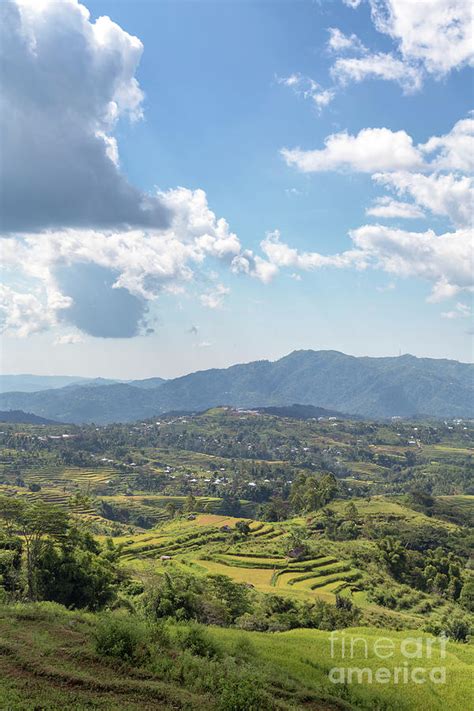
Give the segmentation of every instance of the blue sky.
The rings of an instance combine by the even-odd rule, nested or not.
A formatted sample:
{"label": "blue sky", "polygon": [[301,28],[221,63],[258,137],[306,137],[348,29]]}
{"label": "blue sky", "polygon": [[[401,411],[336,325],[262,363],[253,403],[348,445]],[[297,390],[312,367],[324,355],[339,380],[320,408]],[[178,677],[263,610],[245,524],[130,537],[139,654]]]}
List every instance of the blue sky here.
{"label": "blue sky", "polygon": [[[472,267],[470,247],[471,174],[473,125],[472,64],[468,4],[455,0],[426,0],[424,12],[400,0],[300,2],[170,2],[87,2],[90,16],[73,1],[34,4],[21,0],[9,4],[14,31],[4,50],[13,74],[4,94],[6,107],[22,127],[21,136],[9,122],[0,129],[12,148],[3,169],[5,192],[2,370],[6,372],[67,373],[121,377],[173,376],[194,370],[262,358],[274,359],[298,348],[334,349],[357,355],[391,355],[408,352],[421,356],[472,360]],[[36,39],[36,53],[23,43],[25,31]],[[101,31],[93,32],[94,23],[103,15],[110,18]],[[27,143],[30,169],[19,169]]]}

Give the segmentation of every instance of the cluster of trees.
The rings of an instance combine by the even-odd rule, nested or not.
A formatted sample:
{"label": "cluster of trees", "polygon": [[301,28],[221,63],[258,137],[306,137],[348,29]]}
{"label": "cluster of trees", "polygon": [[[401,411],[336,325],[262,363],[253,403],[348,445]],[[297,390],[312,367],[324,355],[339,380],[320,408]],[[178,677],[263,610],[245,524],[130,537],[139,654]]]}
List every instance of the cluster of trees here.
{"label": "cluster of trees", "polygon": [[318,510],[326,505],[335,498],[338,493],[339,489],[338,483],[333,474],[327,474],[321,475],[301,473],[292,485],[289,500],[290,508],[293,513],[304,513]]}
{"label": "cluster of trees", "polygon": [[462,571],[462,561],[455,554],[440,547],[433,549],[429,549],[423,553],[407,549],[396,536],[386,536],[377,542],[382,559],[392,576],[398,581],[406,584],[416,589],[437,594],[455,601],[459,599],[463,590],[464,583]]}
{"label": "cluster of trees", "polygon": [[260,595],[249,585],[234,582],[224,575],[213,575],[201,578],[182,573],[165,574],[154,582],[142,595],[141,602],[147,616],[154,621],[164,618],[173,618],[179,621],[194,621],[206,624],[225,626],[233,625],[245,630],[274,631],[282,631],[300,627],[324,629],[333,629],[354,624],[360,619],[360,611],[354,607],[349,599],[338,597],[334,606],[319,600],[315,602],[301,602],[275,595]]}
{"label": "cluster of trees", "polygon": [[285,492],[277,493],[270,497],[268,501],[260,505],[258,509],[258,517],[267,521],[282,521],[294,514],[303,514],[318,510],[324,507],[334,499],[341,491],[341,486],[332,473],[321,474],[301,472],[291,485],[289,493]]}
{"label": "cluster of trees", "polygon": [[67,606],[99,609],[113,600],[122,577],[117,566],[119,552],[110,542],[104,549],[88,531],[78,527],[63,509],[42,502],[29,504],[17,499],[0,496],[0,518],[3,524],[0,534],[0,583],[4,596],[13,599],[46,600],[58,602]]}
{"label": "cluster of trees", "polygon": [[357,508],[353,502],[350,502],[346,505],[344,515],[337,514],[334,510],[328,507],[323,508],[321,515],[314,525],[314,529],[321,531],[331,540],[352,540],[358,538],[363,531],[363,523],[359,515]]}

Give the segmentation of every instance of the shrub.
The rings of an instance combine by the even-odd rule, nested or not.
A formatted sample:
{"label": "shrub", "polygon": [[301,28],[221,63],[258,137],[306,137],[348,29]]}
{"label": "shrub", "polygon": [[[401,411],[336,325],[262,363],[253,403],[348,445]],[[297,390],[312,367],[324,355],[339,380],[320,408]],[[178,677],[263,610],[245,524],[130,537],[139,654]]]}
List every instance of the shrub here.
{"label": "shrub", "polygon": [[261,690],[261,680],[251,677],[245,678],[227,679],[222,688],[217,708],[220,711],[266,711],[271,708],[268,697]]}
{"label": "shrub", "polygon": [[353,603],[351,599],[347,597],[342,596],[338,594],[336,594],[336,608],[339,609],[346,610],[350,612],[353,608]]}
{"label": "shrub", "polygon": [[452,641],[464,643],[469,641],[471,630],[470,622],[468,618],[459,614],[448,616],[447,614],[440,618],[431,620],[425,625],[424,630],[434,635],[438,635],[443,634],[452,640]]}
{"label": "shrub", "polygon": [[255,650],[254,646],[249,638],[243,635],[236,638],[233,647],[233,655],[238,659],[246,661],[255,657]]}
{"label": "shrub", "polygon": [[462,588],[459,601],[461,605],[471,612],[474,612],[474,579],[470,579],[465,582]]}
{"label": "shrub", "polygon": [[201,657],[212,658],[220,656],[220,651],[218,647],[205,630],[197,624],[192,624],[177,628],[178,643],[181,649],[187,650],[193,655]]}
{"label": "shrub", "polygon": [[96,651],[99,655],[112,657],[130,662],[136,662],[146,657],[148,653],[148,646],[150,639],[150,631],[145,622],[134,616],[114,613],[110,613],[100,616],[94,634]]}
{"label": "shrub", "polygon": [[470,625],[468,620],[464,617],[456,616],[447,621],[444,631],[448,637],[457,642],[466,642],[469,640],[470,632]]}

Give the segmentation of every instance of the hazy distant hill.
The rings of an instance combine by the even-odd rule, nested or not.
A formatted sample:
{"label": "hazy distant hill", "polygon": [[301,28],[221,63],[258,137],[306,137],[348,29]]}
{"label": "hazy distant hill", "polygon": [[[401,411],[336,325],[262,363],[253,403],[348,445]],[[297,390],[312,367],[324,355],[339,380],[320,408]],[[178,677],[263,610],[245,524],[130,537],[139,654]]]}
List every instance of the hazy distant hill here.
{"label": "hazy distant hill", "polygon": [[7,411],[0,411],[0,422],[5,423],[36,424],[59,424],[49,419],[40,417],[31,413],[24,412],[20,410],[11,410]]}
{"label": "hazy distant hill", "polygon": [[30,393],[67,387],[93,387],[120,383],[127,384],[142,388],[154,388],[160,386],[165,380],[159,377],[154,377],[141,380],[134,380],[126,381],[99,377],[95,378],[89,378],[78,376],[48,376],[27,374],[11,375],[0,375],[0,393],[13,392],[26,392]]}
{"label": "hazy distant hill", "polygon": [[76,376],[41,376],[29,374],[7,375],[0,375],[0,392],[34,392],[42,390],[47,390],[55,388],[61,388],[73,384],[89,382],[89,379]]}
{"label": "hazy distant hill", "polygon": [[127,381],[128,384],[135,387],[147,389],[151,388],[155,388],[160,386],[165,382],[165,379],[158,377],[154,377],[141,380],[135,380]]}
{"label": "hazy distant hill", "polygon": [[19,409],[64,422],[92,422],[132,421],[174,410],[203,410],[220,404],[253,408],[290,405],[296,403],[375,418],[380,417],[424,415],[438,417],[474,417],[474,365],[445,360],[418,358],[409,355],[383,358],[354,357],[335,351],[296,351],[276,362],[262,361],[197,372],[175,379],[157,383],[156,387],[143,387],[144,381],[57,389],[33,393],[7,393],[0,396],[0,408],[5,409]]}

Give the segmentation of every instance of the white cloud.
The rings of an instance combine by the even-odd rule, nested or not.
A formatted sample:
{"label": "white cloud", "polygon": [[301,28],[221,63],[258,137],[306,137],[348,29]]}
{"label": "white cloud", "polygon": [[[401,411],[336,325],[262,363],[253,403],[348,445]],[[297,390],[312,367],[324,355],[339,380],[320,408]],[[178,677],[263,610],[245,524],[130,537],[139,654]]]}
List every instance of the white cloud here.
{"label": "white cloud", "polygon": [[334,52],[356,51],[365,52],[366,48],[360,40],[355,34],[347,35],[337,28],[329,28],[328,31],[330,36],[327,45],[330,50]]}
{"label": "white cloud", "polygon": [[299,73],[295,73],[287,77],[277,77],[278,83],[292,89],[296,95],[311,100],[317,109],[319,111],[330,103],[333,99],[335,95],[334,91],[329,89],[325,89],[312,79]]}
{"label": "white cloud", "polygon": [[71,227],[163,226],[167,220],[166,211],[157,196],[149,196],[130,185],[119,169],[118,145],[113,134],[119,119],[125,117],[135,120],[141,118],[143,95],[135,76],[143,48],[142,43],[105,16],[91,22],[88,10],[75,0],[52,1],[12,0],[0,3],[0,47],[2,66],[0,77],[0,133],[2,137],[2,158],[0,166],[1,208],[1,225],[5,231],[38,231],[48,228]]}
{"label": "white cloud", "polygon": [[[172,217],[169,228],[161,230],[145,230],[139,229],[117,232],[90,230],[65,230],[36,235],[23,235],[0,240],[3,267],[23,274],[39,286],[44,303],[43,312],[48,312],[48,317],[40,322],[45,327],[59,318],[94,336],[131,336],[147,326],[146,315],[148,304],[156,299],[163,291],[179,295],[187,285],[192,288],[197,276],[209,259],[216,260],[225,267],[231,268],[233,259],[241,253],[240,241],[223,218],[218,218],[208,205],[205,191],[178,188],[160,193],[160,198]],[[200,300],[211,309],[228,291],[222,286]]]}
{"label": "white cloud", "polygon": [[385,170],[413,169],[421,166],[423,162],[420,152],[413,144],[412,138],[403,130],[394,132],[386,128],[367,128],[361,130],[355,137],[345,132],[330,135],[326,139],[324,148],[320,150],[283,149],[281,152],[288,165],[293,165],[303,172],[314,172],[347,169],[362,172],[371,172]]}
{"label": "white cloud", "polygon": [[474,171],[474,118],[467,118],[457,122],[451,131],[446,135],[439,137],[432,137],[424,144],[419,146],[420,150],[427,154],[434,154],[432,162],[433,167],[440,170],[451,170],[465,172],[469,172]]}
{"label": "white cloud", "polygon": [[[391,37],[394,42],[394,51],[388,53],[369,51],[355,35],[346,36],[338,29],[330,28],[329,49],[338,54],[352,53],[353,56],[337,59],[331,70],[333,77],[343,85],[351,81],[360,82],[368,78],[375,78],[397,82],[407,94],[420,89],[427,74],[439,79],[455,69],[474,64],[473,17],[473,3],[468,0],[369,0],[371,16],[377,30]],[[356,9],[360,4],[360,0],[342,0],[347,5]]]}
{"label": "white cloud", "polygon": [[473,23],[473,4],[468,0],[370,0],[373,21],[377,30],[388,35],[397,43],[399,51],[405,60],[420,62],[429,73],[438,76],[443,76],[452,70],[474,63]]}
{"label": "white cloud", "polygon": [[246,250],[232,260],[232,271],[237,274],[245,274],[255,278],[266,284],[271,282],[278,272],[278,267],[269,261],[264,259],[258,255],[256,255],[250,250]]}
{"label": "white cloud", "polygon": [[405,93],[411,93],[420,89],[422,82],[422,74],[418,68],[398,59],[391,54],[383,53],[375,53],[360,57],[338,58],[331,69],[331,73],[334,79],[344,85],[351,81],[360,82],[368,78],[373,78],[397,82],[403,89]]}
{"label": "white cloud", "polygon": [[33,294],[27,293],[19,292],[5,285],[0,285],[0,332],[9,335],[13,335],[20,338],[24,338],[47,329],[55,325],[56,321],[54,312],[46,308],[45,304]]}
{"label": "white cloud", "polygon": [[441,316],[446,319],[471,318],[471,308],[467,305],[461,302],[458,302],[453,310],[441,313]]}
{"label": "white cloud", "polygon": [[71,333],[69,334],[65,334],[56,338],[54,342],[55,345],[71,345],[83,342],[84,340],[80,334]]}
{"label": "white cloud", "polygon": [[[378,197],[365,213],[374,217],[390,219],[405,219],[426,218],[428,212],[448,219],[457,229],[440,235],[429,229],[422,232],[407,231],[381,225],[364,225],[350,232],[353,248],[337,254],[323,255],[318,252],[301,252],[282,242],[278,234],[269,235],[260,245],[270,265],[280,268],[303,270],[331,267],[355,269],[377,269],[397,276],[423,279],[431,284],[431,293],[427,300],[435,302],[451,298],[464,291],[471,292],[473,288],[472,210],[473,200],[473,180],[458,173],[468,169],[471,158],[473,125],[470,118],[458,122],[448,134],[430,139],[425,144],[415,145],[411,137],[404,131],[393,132],[388,129],[364,129],[354,136],[344,133],[333,134],[327,138],[323,149],[310,151],[284,149],[282,153],[288,164],[294,165],[303,172],[346,170],[372,173],[373,181],[411,201],[403,201],[387,196]],[[376,164],[386,164],[383,172],[375,169]]]}
{"label": "white cloud", "polygon": [[340,253],[325,255],[318,252],[301,252],[282,242],[278,231],[268,234],[261,243],[261,247],[269,262],[277,271],[281,269],[314,270],[325,267],[365,270],[370,268],[383,271],[398,277],[416,277],[427,281],[433,286],[429,301],[439,301],[453,296],[463,291],[471,292],[474,288],[474,275],[472,269],[473,250],[470,230],[465,229],[439,235],[430,230],[423,232],[410,232],[381,225],[364,225],[348,233],[353,243],[353,248]]}
{"label": "white cloud", "polygon": [[329,135],[325,140],[325,147],[318,150],[284,149],[280,152],[288,164],[296,167],[303,172],[311,172],[343,170],[372,173],[374,181],[396,192],[397,196],[410,197],[416,204],[403,203],[388,197],[379,198],[367,211],[369,215],[387,218],[418,218],[423,216],[423,210],[430,210],[433,214],[446,217],[456,226],[471,225],[474,195],[472,178],[458,174],[470,169],[474,159],[474,119],[468,118],[457,122],[451,131],[444,136],[429,138],[426,143],[415,145],[411,137],[404,131],[394,132],[386,128],[366,128],[354,136],[346,132]]}
{"label": "white cloud", "polygon": [[366,214],[370,216],[381,218],[390,218],[415,219],[424,217],[423,211],[415,205],[408,203],[397,201],[387,196],[384,196],[376,199],[373,205],[366,209]]}
{"label": "white cloud", "polygon": [[208,308],[213,309],[221,308],[223,304],[225,296],[226,296],[230,293],[230,289],[226,287],[222,284],[218,284],[206,293],[200,295],[200,299],[201,303]]}
{"label": "white cloud", "polygon": [[350,235],[357,250],[363,254],[368,264],[400,277],[416,277],[432,282],[433,288],[430,300],[434,301],[449,297],[463,290],[472,290],[474,277],[471,266],[473,257],[472,244],[472,236],[469,229],[460,229],[455,232],[438,235],[431,230],[424,232],[410,232],[379,225],[365,225],[352,231]]}
{"label": "white cloud", "polygon": [[439,174],[427,175],[402,171],[397,171],[392,173],[378,173],[373,176],[374,181],[385,186],[393,189],[400,195],[407,195],[413,198],[419,207],[428,209],[434,214],[449,217],[453,224],[464,226],[472,224],[472,211],[474,192],[472,179],[466,176],[458,177],[452,174]]}
{"label": "white cloud", "polygon": [[324,267],[329,267],[342,268],[351,266],[364,267],[364,255],[360,252],[348,251],[333,255],[323,255],[317,252],[301,252],[281,241],[279,230],[267,234],[266,238],[260,243],[261,249],[266,256],[270,265],[278,270],[282,268],[289,268],[310,271]]}

